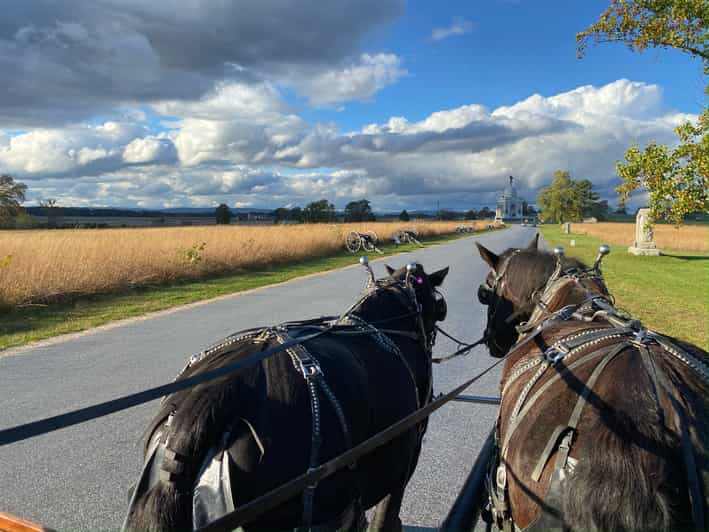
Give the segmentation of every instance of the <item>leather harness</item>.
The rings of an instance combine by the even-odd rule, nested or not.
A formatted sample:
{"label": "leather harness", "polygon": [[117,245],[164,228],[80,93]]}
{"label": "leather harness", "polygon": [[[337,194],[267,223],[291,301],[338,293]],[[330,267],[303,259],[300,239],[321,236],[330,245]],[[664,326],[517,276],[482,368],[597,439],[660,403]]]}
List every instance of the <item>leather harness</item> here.
{"label": "leather harness", "polygon": [[[290,358],[294,368],[303,378],[307,388],[311,412],[311,442],[308,472],[320,466],[320,450],[322,442],[320,411],[321,397],[328,401],[336,414],[347,449],[354,447],[343,408],[327,383],[324,373],[316,357],[302,344],[292,341],[314,330],[327,328],[327,335],[362,335],[371,337],[378,345],[401,361],[410,377],[418,409],[432,398],[432,372],[426,376],[427,389],[419,389],[412,368],[391,336],[402,336],[418,341],[430,360],[436,331],[427,332],[423,322],[422,309],[408,275],[404,282],[387,279],[368,283],[364,294],[342,316],[284,323],[274,327],[248,329],[231,335],[220,342],[191,357],[177,376],[176,380],[195,364],[205,358],[230,351],[243,342],[262,343],[292,344],[284,350]],[[232,463],[228,445],[234,426],[227,427],[219,444],[209,450],[194,483],[184,481],[195,476],[188,474],[188,459],[170,448],[166,430],[172,422],[175,410],[166,397],[161,404],[163,415],[157,415],[147,430],[146,457],[140,477],[128,507],[132,507],[138,496],[161,481],[173,482],[179,491],[193,492],[193,528],[198,529],[234,510],[229,469]],[[303,491],[303,522],[297,530],[317,531],[350,527],[362,518],[361,493],[355,462],[350,467],[354,476],[358,497],[334,520],[314,526],[312,522],[316,483],[309,486]],[[407,313],[376,322],[367,322],[354,313],[364,301],[381,291],[392,289],[399,302],[407,309]],[[414,318],[417,332],[377,328],[377,324],[404,318]],[[246,419],[240,418],[234,423],[244,422],[263,455],[264,447],[253,426]],[[445,301],[436,297],[437,317],[445,313]],[[420,423],[418,437],[420,441],[423,437],[426,423]]]}
{"label": "leather harness", "polygon": [[[508,419],[503,421],[498,415],[495,432],[497,455],[491,463],[487,481],[489,494],[488,509],[483,515],[505,532],[521,530],[513,521],[509,503],[507,475],[507,456],[514,433],[536,402],[552,384],[559,381],[566,374],[583,365],[595,364],[567,422],[556,427],[550,435],[531,474],[532,480],[538,483],[551,456],[556,452],[556,458],[545,497],[545,503],[536,519],[526,527],[524,531],[564,530],[560,513],[552,510],[559,507],[565,483],[573,471],[577,461],[569,456],[581,415],[596,382],[607,365],[629,347],[637,347],[652,383],[660,412],[662,408],[659,398],[660,389],[668,397],[680,420],[682,452],[686,470],[693,518],[698,529],[704,530],[704,522],[702,490],[689,437],[686,417],[670,386],[666,375],[654,361],[650,350],[654,347],[680,361],[700,376],[705,382],[709,382],[709,366],[693,355],[679,348],[667,338],[644,328],[640,322],[622,314],[610,303],[607,295],[587,292],[589,298],[579,304],[566,306],[555,312],[549,312],[543,303],[566,282],[580,283],[582,279],[591,277],[602,280],[599,270],[563,272],[558,268],[544,288],[537,306],[546,317],[541,322],[522,325],[517,329],[526,334],[510,349],[509,354],[534,341],[541,355],[530,359],[525,357],[512,367],[501,393],[503,401],[512,384],[536,368],[519,395]],[[570,319],[592,324],[590,328],[568,335],[548,346],[542,336],[555,326]],[[531,391],[549,369],[562,362],[558,372],[545,382],[530,396]],[[504,281],[502,277],[510,262],[511,256],[495,279],[495,285]],[[499,441],[500,431],[505,422],[504,440]],[[604,319],[596,326],[592,325],[599,318]],[[498,289],[488,285],[487,289]]]}

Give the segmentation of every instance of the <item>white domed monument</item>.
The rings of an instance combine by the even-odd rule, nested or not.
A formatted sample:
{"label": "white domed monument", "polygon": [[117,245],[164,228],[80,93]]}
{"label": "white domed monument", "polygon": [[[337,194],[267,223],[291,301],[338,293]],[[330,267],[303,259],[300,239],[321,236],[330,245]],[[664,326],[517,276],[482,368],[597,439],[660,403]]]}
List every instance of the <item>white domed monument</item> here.
{"label": "white domed monument", "polygon": [[498,196],[495,221],[518,220],[522,220],[524,213],[524,200],[518,195],[513,176],[509,176],[509,184]]}

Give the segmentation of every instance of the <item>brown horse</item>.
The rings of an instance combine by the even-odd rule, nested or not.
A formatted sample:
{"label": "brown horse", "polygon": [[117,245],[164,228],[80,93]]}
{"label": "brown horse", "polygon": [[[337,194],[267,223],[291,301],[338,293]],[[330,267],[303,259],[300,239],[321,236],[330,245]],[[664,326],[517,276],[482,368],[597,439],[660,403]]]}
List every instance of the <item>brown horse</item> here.
{"label": "brown horse", "polygon": [[480,255],[493,269],[477,295],[488,306],[487,343],[493,357],[507,356],[501,382],[501,404],[496,430],[497,458],[490,467],[488,521],[503,530],[705,530],[709,489],[709,369],[706,351],[649,330],[616,308],[599,271],[601,255],[592,269],[577,260],[537,250],[537,238],[524,250],[509,249],[499,256],[478,244]]}

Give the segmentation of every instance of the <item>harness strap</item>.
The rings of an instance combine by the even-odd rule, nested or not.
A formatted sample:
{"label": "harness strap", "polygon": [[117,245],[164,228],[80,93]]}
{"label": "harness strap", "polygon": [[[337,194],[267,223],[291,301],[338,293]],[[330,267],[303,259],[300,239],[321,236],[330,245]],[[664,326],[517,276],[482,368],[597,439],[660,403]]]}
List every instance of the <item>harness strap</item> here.
{"label": "harness strap", "polygon": [[[349,428],[344,412],[339,402],[327,383],[323,372],[317,359],[309,352],[305,346],[301,343],[288,348],[285,352],[290,356],[296,370],[303,375],[308,391],[311,413],[311,445],[308,472],[315,470],[320,464],[320,453],[322,444],[321,421],[321,409],[318,388],[331,405],[339,422],[345,444],[346,450],[352,449],[353,445]],[[314,530],[312,525],[315,491],[319,482],[315,481],[307,486],[303,492],[303,530]],[[282,345],[288,342],[293,338],[285,328],[280,328],[272,331],[276,341]],[[359,498],[361,498],[361,489],[356,471],[356,461],[349,465],[354,474]]]}
{"label": "harness strap", "polygon": [[[679,419],[680,438],[682,453],[688,484],[688,492],[694,524],[697,530],[705,530],[704,502],[702,486],[699,477],[699,473],[697,468],[686,416],[680,402],[672,391],[666,374],[660,367],[655,365],[658,370],[656,376],[661,388],[663,389],[674,409]],[[659,344],[664,348],[666,346]]]}
{"label": "harness strap", "polygon": [[595,351],[587,354],[575,362],[567,366],[562,366],[558,373],[545,382],[530,398],[518,415],[518,423],[506,433],[502,449],[506,450],[512,435],[522,419],[524,418],[534,404],[546,391],[550,386],[562,378],[562,373],[567,373],[579,366],[601,357],[605,354],[601,351]]}
{"label": "harness strap", "polygon": [[578,399],[566,426],[560,426],[555,429],[536,465],[532,474],[532,478],[535,482],[539,482],[542,472],[555,448],[560,436],[565,433],[562,443],[559,447],[555,469],[565,466],[570,451],[570,447],[577,429],[583,409],[588,401],[588,397],[592,390],[599,376],[611,360],[631,344],[627,341],[618,344],[609,352],[604,357],[597,365],[588,379],[584,388]]}

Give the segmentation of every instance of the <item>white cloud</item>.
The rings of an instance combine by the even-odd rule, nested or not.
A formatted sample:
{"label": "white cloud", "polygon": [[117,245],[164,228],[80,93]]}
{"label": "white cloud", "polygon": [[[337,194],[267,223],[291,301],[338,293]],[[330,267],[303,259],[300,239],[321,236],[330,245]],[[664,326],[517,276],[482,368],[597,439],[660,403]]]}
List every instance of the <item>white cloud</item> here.
{"label": "white cloud", "polygon": [[176,155],[176,149],[172,142],[167,138],[147,137],[142,137],[133,140],[125,146],[122,156],[124,162],[135,164],[160,163],[165,163],[174,162]]}
{"label": "white cloud", "polygon": [[258,84],[264,80],[277,80],[287,70],[293,78],[314,77],[341,67],[344,61],[361,53],[361,43],[374,29],[393,20],[404,10],[402,0],[329,0],[325,2],[285,2],[281,0],[263,0],[248,2],[228,2],[221,0],[106,0],[96,1],[74,0],[51,1],[3,0],[0,27],[0,69],[3,81],[3,96],[0,100],[0,126],[5,128],[54,127],[112,113],[122,105],[148,104],[163,100],[196,101],[217,83],[227,80]]}
{"label": "white cloud", "polygon": [[400,58],[393,54],[378,53],[373,55],[363,53],[357,61],[341,68],[327,71],[308,77],[304,77],[293,83],[300,92],[309,98],[310,102],[317,105],[324,105],[355,100],[370,100],[376,92],[389,85],[394,83],[407,74],[406,70],[402,68]]}
{"label": "white cloud", "polygon": [[[19,175],[36,178],[30,188],[43,188],[42,176],[85,176],[104,186],[82,191],[103,198],[116,181],[134,184],[120,199],[137,205],[152,201],[187,205],[209,201],[238,201],[266,207],[290,203],[302,204],[322,196],[337,202],[367,196],[379,207],[410,205],[414,207],[429,206],[435,197],[448,207],[492,202],[507,175],[514,175],[528,199],[534,200],[534,189],[549,182],[554,169],[568,168],[576,178],[590,178],[601,191],[610,194],[616,181],[614,164],[633,141],[642,144],[651,139],[670,144],[675,143],[674,126],[694,116],[664,110],[660,87],[621,79],[603,87],[586,86],[552,96],[533,95],[512,105],[490,110],[475,104],[437,111],[417,122],[398,116],[343,134],[334,124],[308,123],[291,111],[273,86],[223,85],[196,103],[163,102],[154,109],[174,116],[173,129],[161,136],[149,135],[142,125],[111,122],[93,127],[74,126],[63,130],[37,130],[14,136],[0,134],[0,165]],[[75,179],[53,180],[52,198],[63,186],[72,198]]]}
{"label": "white cloud", "polygon": [[430,39],[434,41],[439,41],[454,36],[463,35],[473,30],[473,23],[461,17],[455,17],[450,26],[443,28],[435,28],[431,34]]}

